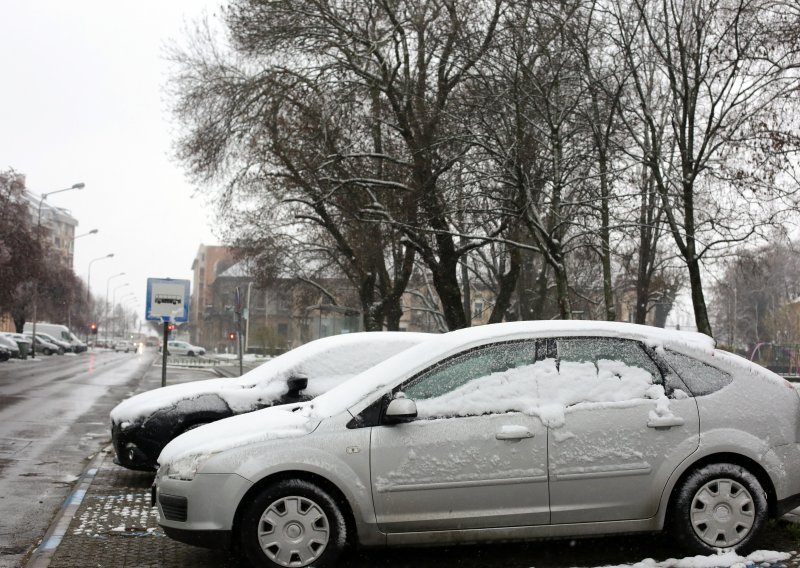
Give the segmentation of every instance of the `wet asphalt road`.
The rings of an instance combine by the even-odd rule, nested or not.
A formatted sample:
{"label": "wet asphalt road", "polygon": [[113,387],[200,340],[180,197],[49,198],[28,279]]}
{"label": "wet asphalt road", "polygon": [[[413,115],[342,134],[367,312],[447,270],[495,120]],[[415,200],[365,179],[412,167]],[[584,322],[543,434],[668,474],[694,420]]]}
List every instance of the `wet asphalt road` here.
{"label": "wet asphalt road", "polygon": [[14,360],[0,364],[0,566],[19,566],[22,558],[41,537],[91,455],[97,453],[108,441],[108,409],[135,386],[150,366],[151,356],[100,352],[47,357],[42,356],[24,361]]}

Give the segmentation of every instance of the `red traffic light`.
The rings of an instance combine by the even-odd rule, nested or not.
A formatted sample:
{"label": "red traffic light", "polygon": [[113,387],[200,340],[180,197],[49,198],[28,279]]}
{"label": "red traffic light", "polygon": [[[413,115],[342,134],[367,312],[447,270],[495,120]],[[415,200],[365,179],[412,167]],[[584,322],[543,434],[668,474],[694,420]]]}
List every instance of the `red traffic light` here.
{"label": "red traffic light", "polygon": [[98,328],[96,323],[91,323],[90,326],[90,330],[92,334],[97,334]]}
{"label": "red traffic light", "polygon": [[229,332],[228,335],[228,339],[232,341],[234,341],[236,338],[236,333],[234,332]]}
{"label": "red traffic light", "polygon": [[168,331],[170,331],[170,332],[175,330],[175,325],[170,323],[167,327]]}

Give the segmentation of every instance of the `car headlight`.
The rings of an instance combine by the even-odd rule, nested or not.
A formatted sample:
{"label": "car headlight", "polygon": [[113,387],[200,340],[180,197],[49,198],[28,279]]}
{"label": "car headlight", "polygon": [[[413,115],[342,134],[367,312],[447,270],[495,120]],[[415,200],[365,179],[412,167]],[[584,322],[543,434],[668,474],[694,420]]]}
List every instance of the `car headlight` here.
{"label": "car headlight", "polygon": [[167,463],[160,468],[159,475],[165,477],[176,480],[191,481],[193,480],[199,468],[211,457],[210,454],[193,454],[178,459],[172,462]]}

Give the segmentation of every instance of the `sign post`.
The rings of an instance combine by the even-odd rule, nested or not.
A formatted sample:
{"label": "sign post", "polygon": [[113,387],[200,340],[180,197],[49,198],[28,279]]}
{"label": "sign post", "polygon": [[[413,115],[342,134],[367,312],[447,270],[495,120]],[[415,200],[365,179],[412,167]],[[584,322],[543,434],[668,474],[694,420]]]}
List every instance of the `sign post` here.
{"label": "sign post", "polygon": [[237,329],[237,337],[238,355],[240,376],[243,374],[242,331],[241,321],[242,317],[242,300],[240,288],[237,286],[235,289],[235,313]]}
{"label": "sign post", "polygon": [[190,284],[189,280],[178,280],[167,278],[147,278],[146,320],[163,322],[162,367],[162,387],[166,385],[166,373],[169,335],[171,323],[182,323],[188,321],[189,297]]}

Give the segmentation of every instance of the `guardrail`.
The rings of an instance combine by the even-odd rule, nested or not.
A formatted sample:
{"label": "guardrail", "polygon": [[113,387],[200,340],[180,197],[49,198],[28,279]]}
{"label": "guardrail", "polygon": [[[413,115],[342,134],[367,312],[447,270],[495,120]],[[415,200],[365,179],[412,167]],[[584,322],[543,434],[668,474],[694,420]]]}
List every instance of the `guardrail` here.
{"label": "guardrail", "polygon": [[223,363],[220,359],[198,356],[191,357],[187,356],[167,356],[167,366],[193,367],[196,368],[215,367]]}

